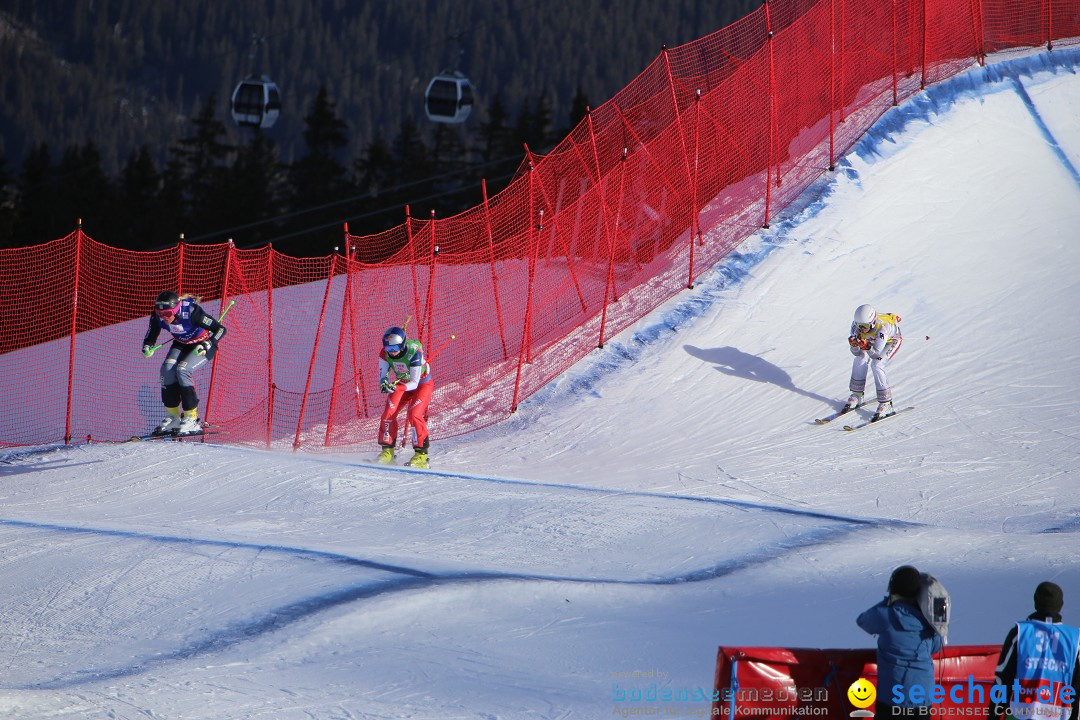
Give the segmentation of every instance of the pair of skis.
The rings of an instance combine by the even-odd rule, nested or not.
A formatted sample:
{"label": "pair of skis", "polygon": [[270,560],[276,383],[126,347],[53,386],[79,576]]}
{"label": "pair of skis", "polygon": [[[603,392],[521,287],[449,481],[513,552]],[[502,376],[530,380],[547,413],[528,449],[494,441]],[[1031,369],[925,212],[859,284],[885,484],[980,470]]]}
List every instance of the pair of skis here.
{"label": "pair of skis", "polygon": [[411,460],[399,464],[393,461],[387,463],[381,462],[376,458],[373,458],[365,462],[365,464],[388,469],[394,469],[410,471],[420,471],[432,469],[429,467],[418,467],[410,465]]}
{"label": "pair of skis", "polygon": [[[842,426],[845,431],[855,431],[866,427],[873,424],[879,423],[900,414],[914,409],[914,406],[908,406],[894,412],[881,418],[868,420],[861,423]],[[815,419],[815,424],[820,425],[828,424],[842,416],[850,414],[855,410],[873,402],[872,400],[864,401],[853,408],[849,409],[845,408],[825,417]]]}
{"label": "pair of skis", "polygon": [[133,442],[159,440],[182,440],[190,438],[199,438],[207,434],[217,432],[208,426],[203,426],[199,431],[182,434],[178,434],[173,432],[167,433],[150,433],[142,435],[133,436],[126,442]]}

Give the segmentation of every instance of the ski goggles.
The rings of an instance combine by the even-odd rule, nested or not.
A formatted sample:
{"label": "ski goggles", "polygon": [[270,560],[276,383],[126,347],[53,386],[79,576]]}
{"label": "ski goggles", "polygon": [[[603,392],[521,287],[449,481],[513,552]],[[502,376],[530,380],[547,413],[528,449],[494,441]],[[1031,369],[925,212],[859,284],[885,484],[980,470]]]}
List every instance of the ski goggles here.
{"label": "ski goggles", "polygon": [[857,324],[856,326],[858,330],[862,333],[866,333],[870,332],[873,327],[873,324]]}
{"label": "ski goggles", "polygon": [[163,307],[159,304],[156,308],[155,311],[158,317],[166,319],[174,318],[178,311],[178,307],[175,306],[171,307]]}
{"label": "ski goggles", "polygon": [[388,354],[396,355],[404,349],[405,338],[396,333],[389,333],[383,336],[383,343],[384,349]]}

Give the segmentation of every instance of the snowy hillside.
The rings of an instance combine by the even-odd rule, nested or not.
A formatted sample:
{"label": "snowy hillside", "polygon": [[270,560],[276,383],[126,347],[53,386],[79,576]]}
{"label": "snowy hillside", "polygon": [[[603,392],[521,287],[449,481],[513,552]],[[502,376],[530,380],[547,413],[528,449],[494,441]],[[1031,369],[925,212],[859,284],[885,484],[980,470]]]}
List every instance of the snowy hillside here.
{"label": "snowy hillside", "polygon": [[[992,644],[1029,611],[1036,582],[1050,578],[1065,588],[1065,620],[1080,621],[1080,505],[1075,468],[1080,452],[1080,279],[1080,50],[1057,50],[972,71],[892,111],[790,217],[751,239],[723,266],[532,397],[511,419],[486,431],[432,445],[432,472],[371,467],[356,455],[318,456],[174,442],[39,448],[0,453],[0,715],[12,718],[224,719],[379,718],[555,719],[612,717],[614,687],[711,688],[716,649],[721,644],[870,647],[853,618],[881,597],[891,568],[909,562],[941,578],[953,595],[952,644]],[[864,301],[903,317],[904,344],[891,369],[897,406],[916,410],[855,433],[811,423],[846,397],[850,359],[845,340],[853,309]],[[691,715],[706,706],[684,703],[679,710]]]}

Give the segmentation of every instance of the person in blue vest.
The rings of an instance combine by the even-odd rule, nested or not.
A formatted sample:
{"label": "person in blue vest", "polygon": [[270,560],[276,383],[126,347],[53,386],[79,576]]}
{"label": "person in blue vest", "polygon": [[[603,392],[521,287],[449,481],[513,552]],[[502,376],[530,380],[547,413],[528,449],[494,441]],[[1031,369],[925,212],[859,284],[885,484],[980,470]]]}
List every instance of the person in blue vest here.
{"label": "person in blue vest", "polygon": [[[995,672],[995,683],[1004,686],[1008,694],[1008,702],[990,702],[989,718],[1038,718],[1042,720],[1078,720],[1078,703],[1075,695],[1080,689],[1080,628],[1062,623],[1063,591],[1057,584],[1047,581],[1039,583],[1034,594],[1034,612],[1009,631],[1002,646]],[[1069,695],[1060,691],[1067,685],[1074,691]],[[1014,681],[1019,685],[1019,693],[1014,693]]]}
{"label": "person in blue vest", "polygon": [[153,434],[189,435],[202,431],[198,413],[199,401],[192,374],[213,359],[220,341],[226,333],[226,328],[198,305],[198,297],[187,295],[181,296],[170,290],[160,292],[156,299],[154,310],[149,319],[149,326],[143,341],[142,352],[147,359],[154,354],[156,340],[163,329],[172,334],[172,343],[160,368],[161,398],[167,413]]}
{"label": "person in blue vest", "polygon": [[[914,566],[904,565],[895,569],[890,578],[887,594],[884,599],[858,616],[857,625],[868,633],[877,636],[877,717],[908,717],[930,715],[930,697],[935,681],[932,654],[940,651],[943,645],[941,637],[924,617],[918,605],[918,597],[923,582],[921,573]],[[917,684],[924,689],[925,703],[915,703],[908,691]],[[903,699],[899,705],[893,704],[895,686],[901,686]]]}
{"label": "person in blue vest", "polygon": [[381,417],[378,442],[383,447],[377,462],[390,465],[394,459],[394,450],[398,429],[397,415],[403,407],[407,407],[407,419],[413,431],[413,443],[414,455],[406,464],[412,467],[425,469],[429,467],[428,459],[429,439],[427,424],[428,408],[434,388],[430,365],[426,359],[423,346],[419,340],[408,340],[403,327],[393,326],[383,334],[379,363],[380,390],[387,395],[386,403]]}

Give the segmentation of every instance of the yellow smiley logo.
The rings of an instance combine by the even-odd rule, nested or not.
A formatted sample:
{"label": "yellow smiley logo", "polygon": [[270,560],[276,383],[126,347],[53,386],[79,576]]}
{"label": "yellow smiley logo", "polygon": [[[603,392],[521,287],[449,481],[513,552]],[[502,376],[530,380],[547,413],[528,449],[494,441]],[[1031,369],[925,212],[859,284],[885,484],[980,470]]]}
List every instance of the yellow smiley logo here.
{"label": "yellow smiley logo", "polygon": [[864,709],[874,704],[876,697],[876,689],[874,685],[864,678],[860,678],[851,685],[848,690],[847,696],[852,705],[857,708]]}

